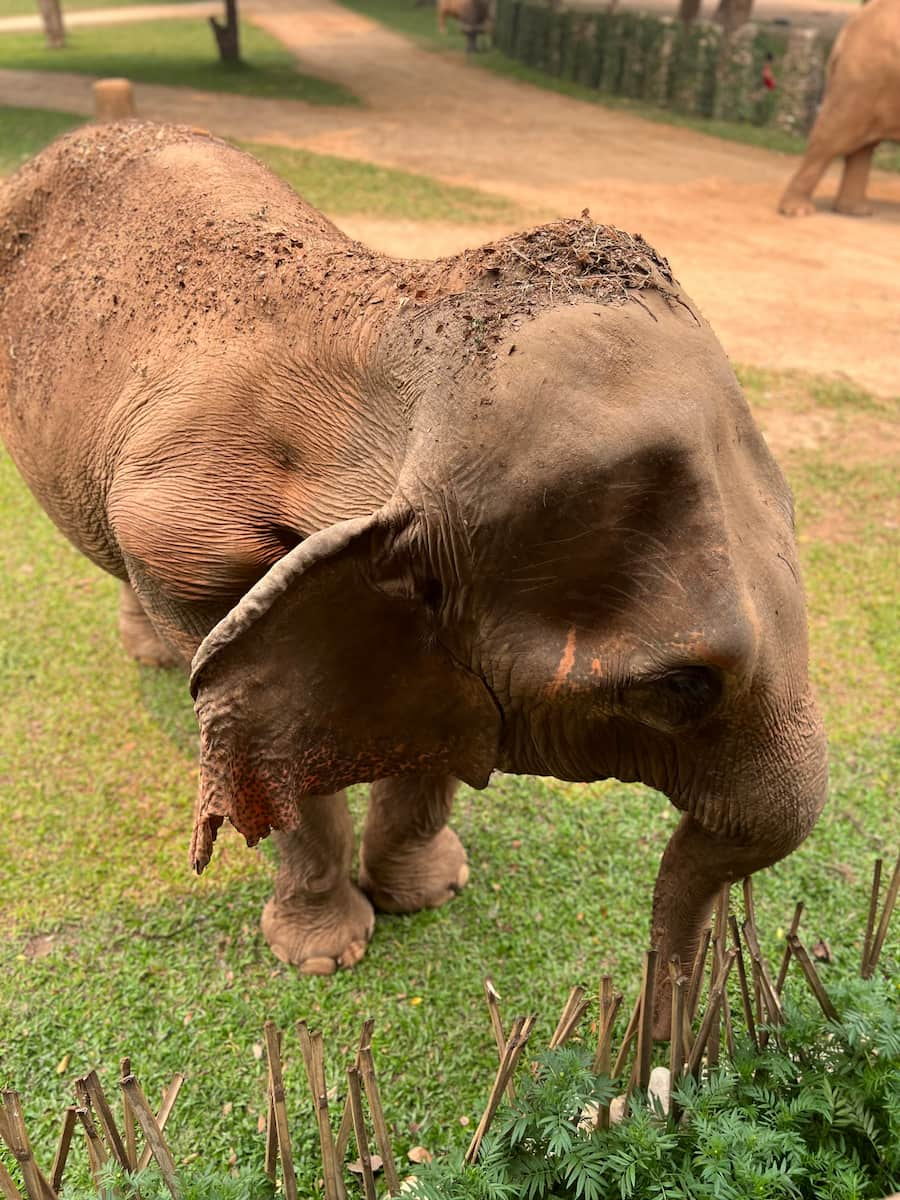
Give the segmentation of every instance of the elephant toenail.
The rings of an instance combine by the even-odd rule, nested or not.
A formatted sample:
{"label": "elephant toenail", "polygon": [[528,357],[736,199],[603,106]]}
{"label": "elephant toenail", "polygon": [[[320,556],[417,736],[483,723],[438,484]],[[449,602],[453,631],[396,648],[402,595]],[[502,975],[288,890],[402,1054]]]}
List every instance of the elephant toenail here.
{"label": "elephant toenail", "polygon": [[338,965],[334,958],[321,956],[309,958],[300,963],[298,969],[301,974],[312,975],[331,975],[335,973]]}

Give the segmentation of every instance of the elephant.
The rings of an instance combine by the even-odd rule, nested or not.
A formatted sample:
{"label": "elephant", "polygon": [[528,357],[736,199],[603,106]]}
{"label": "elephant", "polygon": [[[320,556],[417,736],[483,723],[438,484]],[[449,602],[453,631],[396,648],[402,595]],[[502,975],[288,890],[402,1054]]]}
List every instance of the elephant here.
{"label": "elephant", "polygon": [[[307,973],[330,973],[363,958],[378,911],[406,912],[450,901],[468,880],[465,850],[447,822],[458,781],[483,790],[495,771],[578,781],[640,781],[664,793],[682,816],[659,864],[650,935],[659,952],[658,1028],[666,1029],[668,961],[690,962],[721,887],[780,860],[806,839],[826,799],[826,745],[809,676],[806,619],[790,491],[755,424],[720,344],[661,256],[640,238],[581,217],[555,221],[437,262],[393,260],[353,242],[252,157],[201,131],[131,121],[68,133],[23,167],[0,192],[0,426],[17,467],[57,527],[94,563],[121,580],[120,627],[125,648],[140,661],[188,668],[200,735],[200,775],[190,854],[196,872],[208,866],[218,830],[227,819],[252,845],[272,833],[280,853],[273,896],[262,913],[262,931],[275,956]],[[344,788],[372,783],[354,882],[354,839]]]}
{"label": "elephant", "polygon": [[466,38],[466,52],[476,52],[479,33],[489,33],[493,27],[492,0],[437,0],[437,21],[438,31],[442,34],[447,34],[447,19],[452,18],[459,21],[460,27]]}
{"label": "elephant", "polygon": [[779,212],[789,216],[808,216],[816,211],[811,197],[825,170],[837,156],[845,159],[841,183],[834,207],[837,212],[855,216],[871,215],[872,210],[865,197],[874,148],[883,140],[900,140],[900,0],[870,0],[847,22],[836,39],[827,64],[825,94],[811,132],[806,153],[779,202]]}

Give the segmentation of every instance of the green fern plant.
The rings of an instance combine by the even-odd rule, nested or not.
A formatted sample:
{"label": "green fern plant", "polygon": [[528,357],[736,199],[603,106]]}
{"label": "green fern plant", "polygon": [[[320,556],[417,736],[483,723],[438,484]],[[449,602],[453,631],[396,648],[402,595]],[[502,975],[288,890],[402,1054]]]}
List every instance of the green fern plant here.
{"label": "green fern plant", "polygon": [[422,1168],[411,1195],[423,1200],[766,1200],[875,1200],[900,1187],[900,1023],[896,986],[881,980],[851,980],[831,990],[842,1020],[828,1023],[808,995],[787,1008],[787,1023],[762,1051],[742,1041],[734,1058],[698,1082],[689,1077],[675,1090],[682,1117],[676,1125],[651,1112],[645,1095],[634,1094],[627,1119],[609,1129],[585,1133],[578,1124],[586,1105],[609,1103],[622,1083],[591,1074],[589,1050],[574,1045],[539,1056],[532,1074],[522,1074],[515,1103],[501,1109],[474,1165],[466,1168],[460,1157],[448,1156]]}

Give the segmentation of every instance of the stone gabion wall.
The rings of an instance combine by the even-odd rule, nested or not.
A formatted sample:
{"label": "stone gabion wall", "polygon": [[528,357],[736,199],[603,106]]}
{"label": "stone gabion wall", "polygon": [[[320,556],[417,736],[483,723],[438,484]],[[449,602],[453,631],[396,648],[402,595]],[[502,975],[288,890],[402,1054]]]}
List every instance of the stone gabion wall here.
{"label": "stone gabion wall", "polygon": [[[793,134],[806,135],[812,123],[824,83],[825,63],[830,46],[820,33],[810,29],[793,29],[789,35],[764,30],[751,22],[726,38],[718,24],[698,21],[688,26],[674,19],[624,10],[604,11],[569,10],[527,0],[497,0],[494,40],[499,51],[533,68],[609,94],[640,100],[687,114],[773,126]],[[777,86],[773,92],[764,88],[761,70],[770,53]]]}

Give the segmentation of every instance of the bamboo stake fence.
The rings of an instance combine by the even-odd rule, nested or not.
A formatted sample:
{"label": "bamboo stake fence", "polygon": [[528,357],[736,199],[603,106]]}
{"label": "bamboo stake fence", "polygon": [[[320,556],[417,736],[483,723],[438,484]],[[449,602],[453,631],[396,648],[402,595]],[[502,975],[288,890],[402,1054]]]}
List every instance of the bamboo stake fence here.
{"label": "bamboo stake fence", "polygon": [[[704,930],[689,974],[676,958],[667,963],[671,992],[668,1120],[675,1123],[680,1117],[674,1091],[681,1078],[716,1066],[722,1033],[729,1054],[734,1054],[736,1018],[729,1004],[727,986],[734,966],[744,1034],[754,1045],[762,1047],[784,1021],[781,997],[793,961],[828,1021],[841,1019],[798,932],[804,905],[796,904],[775,983],[760,947],[751,879],[743,880],[744,922],[740,925],[730,910],[730,889],[723,889],[715,908],[713,925]],[[172,1200],[181,1200],[176,1164],[164,1133],[185,1077],[175,1074],[155,1114],[126,1057],[120,1064],[120,1122],[95,1070],[74,1080],[75,1104],[66,1108],[52,1167],[45,1174],[34,1157],[18,1092],[10,1089],[0,1092],[0,1142],[17,1166],[24,1194],[6,1163],[0,1157],[0,1195],[6,1200],[58,1200],[78,1127],[82,1129],[88,1166],[95,1181],[110,1158],[125,1172],[136,1173],[154,1160]],[[372,1054],[373,1019],[364,1021],[353,1061],[346,1066],[347,1091],[335,1134],[326,1080],[323,1037],[300,1020],[295,1029],[305,1069],[321,1155],[324,1200],[347,1200],[346,1169],[359,1176],[366,1200],[377,1200],[376,1175],[381,1174],[388,1197],[401,1194],[402,1186],[384,1112]],[[622,1114],[635,1087],[645,1092],[649,1086],[658,952],[653,947],[643,955],[641,989],[613,1060],[614,1032],[624,997],[607,974],[599,982],[593,1072],[623,1081],[625,1094],[589,1114],[587,1128],[605,1129]],[[536,1015],[519,1015],[505,1033],[498,992],[489,977],[483,986],[498,1065],[484,1109],[464,1159],[473,1164],[503,1100],[515,1103],[514,1076],[534,1034]],[[279,1179],[286,1200],[299,1200],[282,1066],[284,1035],[272,1022],[265,1022],[264,1041],[268,1067],[264,1170],[275,1185]],[[899,855],[880,910],[883,860],[875,861],[859,974],[868,980],[876,972],[900,889]],[[592,1001],[582,987],[571,989],[548,1046],[560,1048],[579,1032]],[[352,1164],[345,1163],[352,1134],[358,1159]],[[700,1004],[704,977],[709,979],[703,1011]],[[374,1133],[374,1148],[369,1146],[369,1123]]]}

